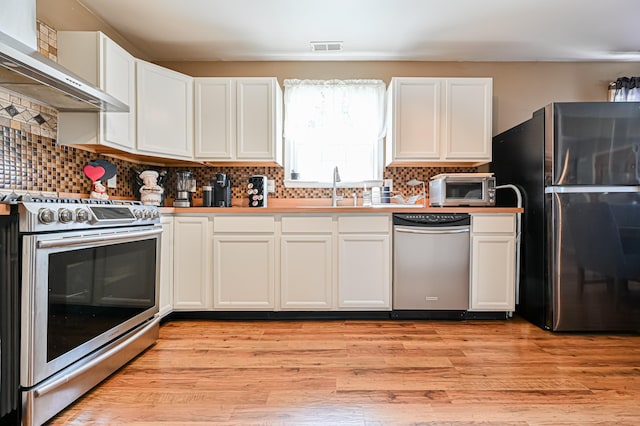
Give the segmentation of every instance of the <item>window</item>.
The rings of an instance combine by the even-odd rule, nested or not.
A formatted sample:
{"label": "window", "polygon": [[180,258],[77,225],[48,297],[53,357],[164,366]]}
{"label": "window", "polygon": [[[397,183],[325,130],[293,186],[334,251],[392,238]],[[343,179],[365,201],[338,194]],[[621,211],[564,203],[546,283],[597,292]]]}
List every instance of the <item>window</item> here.
{"label": "window", "polygon": [[[343,186],[348,186],[347,182],[356,183],[382,180],[383,158],[383,141],[385,129],[385,86],[382,80],[320,80],[285,80],[284,106],[285,110],[284,132],[285,144],[285,181],[288,186],[313,187],[322,187],[330,185],[334,167],[338,166]],[[298,180],[291,180],[291,171],[297,172]]]}

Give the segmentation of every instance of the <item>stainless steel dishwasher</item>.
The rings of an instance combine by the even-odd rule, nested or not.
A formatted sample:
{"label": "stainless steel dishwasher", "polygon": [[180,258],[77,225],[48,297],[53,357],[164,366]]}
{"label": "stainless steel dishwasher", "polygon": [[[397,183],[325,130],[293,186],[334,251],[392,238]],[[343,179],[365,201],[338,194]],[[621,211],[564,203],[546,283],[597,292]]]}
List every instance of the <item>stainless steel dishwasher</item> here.
{"label": "stainless steel dishwasher", "polygon": [[403,311],[438,311],[443,314],[447,311],[451,317],[462,317],[469,306],[470,224],[470,214],[424,213],[401,213],[393,215],[394,232],[393,239],[393,306],[395,317],[400,317]]}

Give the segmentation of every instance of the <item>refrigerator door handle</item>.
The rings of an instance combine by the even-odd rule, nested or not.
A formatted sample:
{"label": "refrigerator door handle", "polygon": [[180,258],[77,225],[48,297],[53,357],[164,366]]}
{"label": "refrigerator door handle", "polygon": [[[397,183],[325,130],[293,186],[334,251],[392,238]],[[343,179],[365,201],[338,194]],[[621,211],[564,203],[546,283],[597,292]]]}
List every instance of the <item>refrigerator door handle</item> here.
{"label": "refrigerator door handle", "polygon": [[605,186],[591,185],[587,186],[583,185],[577,186],[549,186],[545,187],[544,194],[573,193],[640,193],[640,186]]}

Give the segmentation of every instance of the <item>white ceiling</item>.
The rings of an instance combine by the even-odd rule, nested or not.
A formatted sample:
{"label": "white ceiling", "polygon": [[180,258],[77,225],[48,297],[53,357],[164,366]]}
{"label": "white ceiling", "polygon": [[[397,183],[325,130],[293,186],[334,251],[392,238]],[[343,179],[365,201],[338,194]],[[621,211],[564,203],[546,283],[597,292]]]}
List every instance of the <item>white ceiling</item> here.
{"label": "white ceiling", "polygon": [[[640,61],[640,0],[77,0],[155,61],[216,60],[234,61],[255,60],[377,60],[480,61]],[[344,41],[344,51],[331,53],[312,53],[310,47],[310,41]]]}

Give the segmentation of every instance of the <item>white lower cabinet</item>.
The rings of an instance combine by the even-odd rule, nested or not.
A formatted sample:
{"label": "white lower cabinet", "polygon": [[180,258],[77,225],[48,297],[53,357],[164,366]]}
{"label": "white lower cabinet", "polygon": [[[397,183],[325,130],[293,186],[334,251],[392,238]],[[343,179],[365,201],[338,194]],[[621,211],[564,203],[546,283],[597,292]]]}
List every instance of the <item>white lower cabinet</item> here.
{"label": "white lower cabinet", "polygon": [[391,254],[390,219],[389,215],[369,216],[349,216],[338,217],[338,309],[343,310],[391,310]]}
{"label": "white lower cabinet", "polygon": [[321,217],[283,217],[281,223],[280,254],[280,309],[285,310],[329,310],[333,308],[334,281],[333,276],[333,245],[332,226],[333,220],[331,216]]}
{"label": "white lower cabinet", "polygon": [[[162,218],[163,230],[160,293],[161,311],[163,315],[171,311],[170,289],[173,284],[173,309],[177,311],[235,310],[240,311],[330,311],[386,311],[392,308],[391,237],[391,214],[351,215],[322,215],[217,214],[212,217],[179,216]],[[471,225],[470,311],[512,312],[515,308],[516,213],[473,213]],[[173,235],[173,253],[170,248]]]}
{"label": "white lower cabinet", "polygon": [[174,310],[206,310],[212,307],[211,299],[210,242],[209,219],[205,217],[186,217],[176,216],[174,220]]}
{"label": "white lower cabinet", "polygon": [[159,288],[159,313],[162,318],[173,311],[173,274],[174,268],[173,264],[174,260],[174,241],[173,237],[174,229],[174,218],[171,216],[162,216],[160,222],[162,227],[160,265]]}
{"label": "white lower cabinet", "polygon": [[214,310],[274,310],[275,303],[275,218],[271,216],[220,216],[214,218],[213,257],[213,268]]}
{"label": "white lower cabinet", "polygon": [[471,231],[471,264],[470,311],[515,311],[515,285],[516,273],[515,269],[516,255],[515,245],[516,235],[516,214],[472,214]]}

